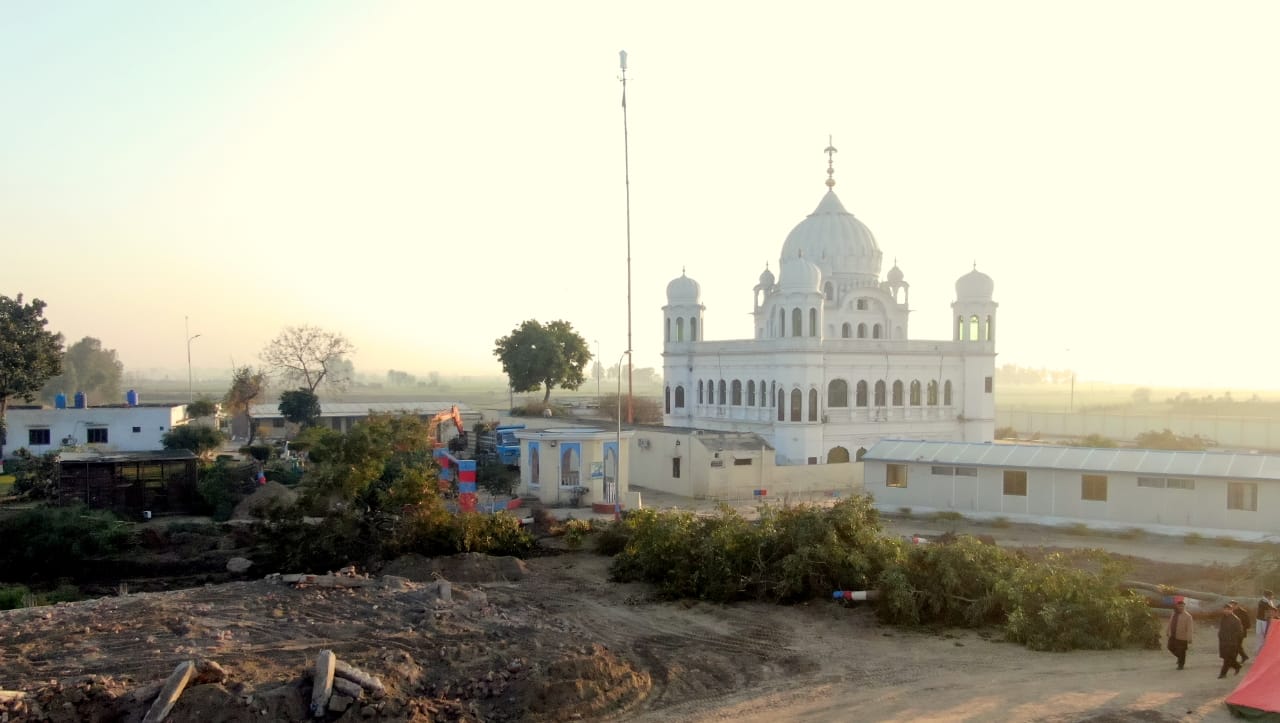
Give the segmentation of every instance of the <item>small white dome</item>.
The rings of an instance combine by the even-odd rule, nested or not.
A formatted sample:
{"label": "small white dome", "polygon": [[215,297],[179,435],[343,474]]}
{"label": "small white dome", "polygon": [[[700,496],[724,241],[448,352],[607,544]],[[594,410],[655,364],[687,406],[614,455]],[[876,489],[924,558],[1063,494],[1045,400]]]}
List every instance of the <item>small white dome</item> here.
{"label": "small white dome", "polygon": [[959,278],[955,284],[957,299],[991,300],[994,289],[994,282],[989,276],[981,272],[977,271],[975,267],[972,271]]}
{"label": "small white dome", "polygon": [[694,280],[688,277],[682,272],[682,276],[670,281],[667,287],[667,298],[669,304],[686,303],[698,303],[700,299],[700,285]]}
{"label": "small white dome", "polygon": [[759,277],[759,282],[758,287],[766,289],[771,288],[775,283],[775,275],[766,267],[766,268]]}
{"label": "small white dome", "polygon": [[887,275],[887,279],[890,285],[902,285],[904,279],[904,275],[900,268],[895,264],[889,271]]}
{"label": "small white dome", "polygon": [[822,278],[822,271],[818,266],[801,256],[793,256],[781,258],[778,286],[782,291],[798,291],[820,293]]}

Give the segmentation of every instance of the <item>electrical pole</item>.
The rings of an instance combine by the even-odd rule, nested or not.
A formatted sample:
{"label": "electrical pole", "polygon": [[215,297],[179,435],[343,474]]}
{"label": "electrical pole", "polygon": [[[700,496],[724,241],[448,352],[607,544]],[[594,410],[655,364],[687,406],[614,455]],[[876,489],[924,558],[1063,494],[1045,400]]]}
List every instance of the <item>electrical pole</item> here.
{"label": "electrical pole", "polygon": [[627,120],[626,87],[627,54],[624,50],[619,52],[620,58],[622,93],[622,106],[624,125],[624,176],[626,196],[627,306],[627,342],[628,378],[627,421],[629,425],[634,423],[633,407],[632,360],[632,321],[631,298],[631,237],[629,183],[629,140]]}

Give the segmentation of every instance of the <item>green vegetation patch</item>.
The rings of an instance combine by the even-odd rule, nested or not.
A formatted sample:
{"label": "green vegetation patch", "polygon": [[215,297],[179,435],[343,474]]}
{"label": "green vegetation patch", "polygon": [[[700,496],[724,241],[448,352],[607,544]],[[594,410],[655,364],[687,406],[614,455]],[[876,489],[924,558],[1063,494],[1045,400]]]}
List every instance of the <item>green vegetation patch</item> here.
{"label": "green vegetation patch", "polygon": [[1087,553],[1084,560],[1054,555],[1037,561],[964,535],[944,544],[910,545],[882,533],[879,518],[869,497],[858,496],[824,509],[807,505],[761,509],[761,520],[754,524],[726,506],[710,517],[683,511],[636,510],[599,533],[597,550],[617,551],[609,570],[613,581],[643,581],[655,585],[660,596],[724,602],[751,600],[791,603],[831,596],[837,590],[877,590],[882,594],[876,612],[886,622],[907,626],[936,625],[971,627],[1001,625],[1006,638],[1037,650],[1102,649],[1155,644],[1158,629],[1143,599],[1118,587],[1124,569],[1102,553]]}

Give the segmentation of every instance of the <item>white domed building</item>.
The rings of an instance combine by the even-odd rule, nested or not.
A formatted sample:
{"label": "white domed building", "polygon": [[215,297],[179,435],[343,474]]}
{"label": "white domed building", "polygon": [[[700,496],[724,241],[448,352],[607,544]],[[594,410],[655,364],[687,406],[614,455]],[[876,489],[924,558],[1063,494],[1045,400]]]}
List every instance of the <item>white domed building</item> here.
{"label": "white domed building", "polygon": [[793,229],[783,243],[776,277],[766,266],[753,290],[754,339],[708,341],[699,284],[684,274],[669,283],[664,314],[664,425],[727,432],[755,432],[773,445],[778,466],[850,461],[877,441],[888,438],[980,442],[993,440],[996,308],[992,278],[974,269],[956,280],[950,340],[916,340],[909,337],[909,285],[896,263],[882,276],[882,252],[870,230],[844,207],[834,190],[833,170],[829,163],[826,192],[814,211]]}

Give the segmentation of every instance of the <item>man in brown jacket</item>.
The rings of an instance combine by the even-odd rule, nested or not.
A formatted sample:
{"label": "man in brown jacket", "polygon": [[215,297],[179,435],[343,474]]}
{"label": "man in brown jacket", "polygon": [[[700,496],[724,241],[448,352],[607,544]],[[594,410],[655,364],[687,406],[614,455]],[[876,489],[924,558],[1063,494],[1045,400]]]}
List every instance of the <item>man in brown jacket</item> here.
{"label": "man in brown jacket", "polygon": [[1175,599],[1174,610],[1168,630],[1168,649],[1177,658],[1177,670],[1184,669],[1187,650],[1192,638],[1194,624],[1192,617],[1185,609],[1185,601],[1180,597]]}

